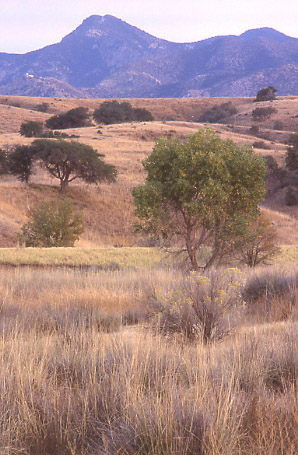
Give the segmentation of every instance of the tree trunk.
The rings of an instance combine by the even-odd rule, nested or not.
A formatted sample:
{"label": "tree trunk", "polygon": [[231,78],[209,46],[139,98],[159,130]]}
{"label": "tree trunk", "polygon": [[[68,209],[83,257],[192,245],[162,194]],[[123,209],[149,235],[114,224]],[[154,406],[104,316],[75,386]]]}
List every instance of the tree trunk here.
{"label": "tree trunk", "polygon": [[69,184],[68,180],[62,180],[61,178],[60,183],[60,192],[63,193],[65,192],[68,186],[68,182]]}

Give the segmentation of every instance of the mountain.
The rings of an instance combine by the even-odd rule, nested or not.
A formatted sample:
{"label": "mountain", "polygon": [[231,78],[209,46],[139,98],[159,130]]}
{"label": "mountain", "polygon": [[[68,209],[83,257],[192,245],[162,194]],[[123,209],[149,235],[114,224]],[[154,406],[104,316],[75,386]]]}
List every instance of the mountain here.
{"label": "mountain", "polygon": [[249,30],[239,36],[220,36],[192,43],[173,43],[153,36],[110,15],[105,16],[90,16],[76,29],[58,43],[24,54],[14,54],[0,53],[0,94],[13,95],[71,97],[97,97],[110,98],[133,97],[149,97],[254,96],[260,88],[273,84],[278,90],[278,95],[298,95],[298,39],[289,37],[271,28]]}

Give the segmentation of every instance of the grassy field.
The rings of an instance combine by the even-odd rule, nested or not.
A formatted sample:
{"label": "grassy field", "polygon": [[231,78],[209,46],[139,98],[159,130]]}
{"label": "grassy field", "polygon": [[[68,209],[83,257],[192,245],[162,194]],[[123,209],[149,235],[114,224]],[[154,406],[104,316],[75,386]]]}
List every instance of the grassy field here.
{"label": "grassy field", "polygon": [[[130,455],[228,455],[296,455],[298,448],[298,405],[297,398],[298,376],[297,336],[298,322],[298,288],[291,285],[293,277],[298,277],[297,268],[290,271],[279,267],[245,273],[236,271],[229,292],[234,304],[223,307],[214,300],[212,342],[202,342],[200,325],[194,320],[197,336],[187,330],[189,323],[184,312],[192,308],[186,300],[177,307],[177,290],[187,292],[182,274],[175,270],[165,269],[108,271],[40,270],[27,268],[3,269],[0,275],[1,308],[0,379],[0,453],[6,455],[23,454],[34,455],[113,455],[117,454]],[[216,287],[208,288],[206,296],[221,295],[228,271],[217,272]],[[250,298],[245,306],[237,293],[240,281],[243,289],[258,292],[259,300],[255,302]],[[260,283],[276,283],[268,301],[269,292],[260,293]],[[208,303],[201,291],[197,310]],[[280,285],[288,282],[291,295]]]}

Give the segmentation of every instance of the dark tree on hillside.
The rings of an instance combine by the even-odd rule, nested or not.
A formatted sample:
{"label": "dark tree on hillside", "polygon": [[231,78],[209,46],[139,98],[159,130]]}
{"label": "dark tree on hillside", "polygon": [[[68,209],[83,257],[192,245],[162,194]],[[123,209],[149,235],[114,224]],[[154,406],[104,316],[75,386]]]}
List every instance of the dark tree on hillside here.
{"label": "dark tree on hillside", "polygon": [[80,107],[69,110],[68,112],[50,117],[46,122],[46,126],[51,129],[60,129],[75,128],[88,126],[89,122],[89,113],[88,108]]}
{"label": "dark tree on hillside", "polygon": [[107,101],[102,103],[99,108],[94,111],[93,117],[97,123],[108,124],[115,124],[133,121],[152,121],[153,119],[152,113],[145,109],[139,108],[133,108],[130,103],[126,102],[119,103],[119,102],[114,100],[112,101]]}
{"label": "dark tree on hillside", "polygon": [[298,133],[293,133],[295,134],[291,134],[288,143],[287,151],[285,161],[286,161],[286,165],[289,170],[296,172],[298,172]]}
{"label": "dark tree on hillside", "polygon": [[0,149],[0,175],[7,174],[8,172],[7,154],[5,151]]}
{"label": "dark tree on hillside", "polygon": [[28,121],[22,123],[20,129],[20,133],[22,136],[29,137],[41,137],[43,133],[43,125],[41,122],[35,121]]}
{"label": "dark tree on hillside", "polygon": [[30,178],[32,174],[32,170],[35,157],[35,152],[31,146],[26,146],[20,145],[16,147],[14,151],[9,154],[7,161],[8,172],[15,177],[21,181],[28,183]]}
{"label": "dark tree on hillside", "polygon": [[117,173],[115,166],[106,163],[101,159],[105,156],[97,153],[91,146],[76,142],[67,142],[62,140],[54,141],[44,139],[40,139],[32,142],[32,148],[36,159],[41,161],[41,162],[52,176],[60,180],[60,191],[62,192],[67,188],[68,184],[76,179],[81,179],[88,183],[93,183],[97,184],[103,181],[111,182],[115,181]]}
{"label": "dark tree on hillside", "polygon": [[267,101],[271,101],[276,99],[276,95],[274,94],[278,91],[273,86],[269,86],[269,87],[259,90],[256,96],[255,102]]}

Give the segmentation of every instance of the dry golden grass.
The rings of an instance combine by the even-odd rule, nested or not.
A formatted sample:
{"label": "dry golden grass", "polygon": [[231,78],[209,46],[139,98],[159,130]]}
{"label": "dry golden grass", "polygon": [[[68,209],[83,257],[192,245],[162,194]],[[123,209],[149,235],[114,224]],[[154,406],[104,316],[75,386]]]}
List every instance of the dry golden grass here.
{"label": "dry golden grass", "polygon": [[131,271],[114,272],[42,271],[26,269],[2,270],[0,277],[0,291],[2,296],[0,358],[0,400],[1,416],[0,453],[6,455],[21,453],[29,455],[134,455],[138,454],[149,455],[227,455],[296,455],[298,448],[298,406],[297,397],[298,377],[297,322],[293,320],[251,326],[245,320],[235,333],[221,342],[205,345],[199,342],[187,343],[176,337],[164,338],[149,330],[149,321],[143,322],[144,304],[149,302],[148,289],[154,287],[158,296],[167,295],[179,277],[176,271],[160,270],[147,272]]}

